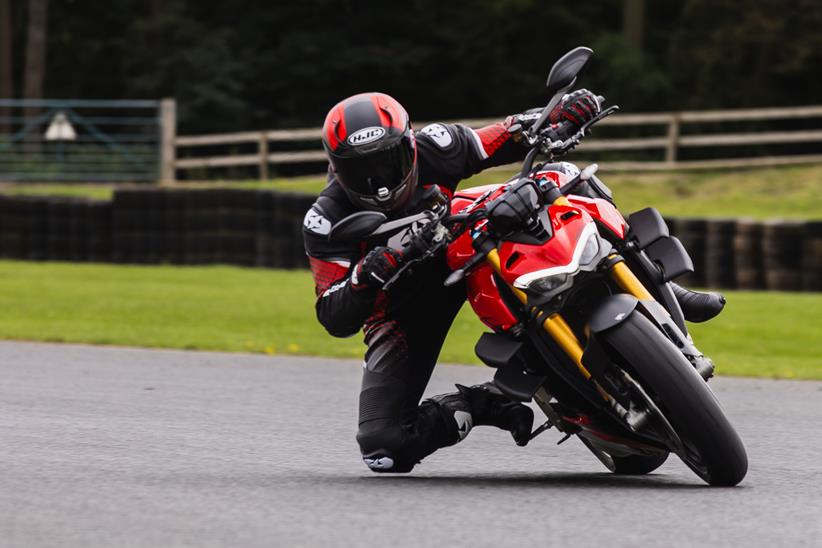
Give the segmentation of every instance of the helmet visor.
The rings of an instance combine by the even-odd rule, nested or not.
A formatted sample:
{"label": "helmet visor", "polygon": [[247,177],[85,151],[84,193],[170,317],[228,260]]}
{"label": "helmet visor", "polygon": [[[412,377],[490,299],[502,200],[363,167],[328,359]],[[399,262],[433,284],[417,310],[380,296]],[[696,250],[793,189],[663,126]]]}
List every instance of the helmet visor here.
{"label": "helmet visor", "polygon": [[411,135],[404,135],[401,140],[392,146],[385,149],[372,152],[354,158],[332,157],[332,161],[337,177],[344,187],[348,190],[361,196],[367,196],[379,199],[392,193],[402,185],[407,183],[414,167],[414,147]]}

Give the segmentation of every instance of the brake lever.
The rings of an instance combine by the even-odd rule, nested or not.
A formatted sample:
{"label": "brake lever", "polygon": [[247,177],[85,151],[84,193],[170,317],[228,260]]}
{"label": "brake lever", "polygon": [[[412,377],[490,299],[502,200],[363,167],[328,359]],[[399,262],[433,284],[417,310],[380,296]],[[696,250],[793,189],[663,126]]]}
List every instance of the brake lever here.
{"label": "brake lever", "polygon": [[394,275],[385,282],[382,287],[382,291],[388,291],[402,276],[412,265],[420,261],[420,259],[412,259],[403,264],[394,274]]}
{"label": "brake lever", "polygon": [[617,105],[613,105],[605,109],[581,126],[580,131],[584,135],[591,126],[596,123],[608,116],[618,111],[620,107]]}
{"label": "brake lever", "polygon": [[564,154],[576,147],[587,134],[591,126],[608,116],[619,110],[618,105],[614,105],[602,111],[584,124],[570,137],[563,141],[548,141],[543,144],[542,151],[545,154]]}

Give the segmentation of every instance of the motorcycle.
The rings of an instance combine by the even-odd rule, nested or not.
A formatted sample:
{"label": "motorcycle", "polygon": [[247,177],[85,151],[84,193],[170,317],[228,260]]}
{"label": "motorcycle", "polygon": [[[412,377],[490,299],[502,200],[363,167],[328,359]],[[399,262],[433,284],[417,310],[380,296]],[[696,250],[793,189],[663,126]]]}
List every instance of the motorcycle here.
{"label": "motorcycle", "polygon": [[[546,85],[552,97],[537,121],[520,136],[530,148],[519,175],[502,184],[458,190],[451,201],[418,214],[390,221],[381,212],[358,211],[333,226],[328,237],[334,240],[368,239],[410,231],[410,239],[404,250],[406,262],[383,287],[384,291],[416,264],[444,252],[452,272],[444,284],[465,283],[469,303],[481,321],[493,331],[482,334],[474,348],[479,359],[496,370],[493,382],[507,396],[520,402],[534,401],[548,419],[532,433],[532,438],[553,427],[564,435],[559,444],[575,435],[610,471],[619,474],[647,474],[661,466],[672,452],[709,485],[728,486],[739,484],[747,472],[747,455],[742,442],[707,383],[714,370],[713,362],[695,347],[669,282],[694,268],[681,242],[671,235],[660,213],[651,207],[623,217],[614,204],[610,190],[596,175],[596,163],[580,170],[568,162],[557,162],[584,139],[594,124],[618,110],[617,105],[603,110],[570,137],[546,124],[549,113],[576,81],[578,74],[594,52],[581,46],[563,55],[552,67]],[[528,204],[526,216],[510,205],[516,202]]]}

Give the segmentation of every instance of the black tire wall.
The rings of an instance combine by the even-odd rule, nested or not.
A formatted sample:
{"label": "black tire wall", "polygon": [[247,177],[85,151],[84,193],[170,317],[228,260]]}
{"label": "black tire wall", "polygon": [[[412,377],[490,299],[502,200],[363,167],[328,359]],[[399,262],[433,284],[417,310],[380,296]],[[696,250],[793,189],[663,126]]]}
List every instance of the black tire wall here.
{"label": "black tire wall", "polygon": [[[302,244],[302,220],[315,197],[299,193],[236,189],[131,189],[116,191],[110,202],[75,198],[13,196],[0,194],[0,258],[42,261],[46,260],[151,264],[222,264],[291,269],[308,267]],[[693,287],[822,291],[822,221],[799,222],[793,221],[715,220],[692,218],[668,218],[671,233],[680,238],[693,259],[696,272],[675,281]]]}

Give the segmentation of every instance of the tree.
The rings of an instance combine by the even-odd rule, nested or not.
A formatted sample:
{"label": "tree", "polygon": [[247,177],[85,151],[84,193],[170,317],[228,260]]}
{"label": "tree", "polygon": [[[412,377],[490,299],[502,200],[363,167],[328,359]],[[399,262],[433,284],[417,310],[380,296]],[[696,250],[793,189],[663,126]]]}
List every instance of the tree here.
{"label": "tree", "polygon": [[[43,99],[43,86],[45,74],[48,0],[29,0],[28,7],[27,41],[25,63],[23,97],[27,99]],[[26,109],[24,115],[28,117],[36,114],[37,109]]]}
{"label": "tree", "polygon": [[636,48],[642,48],[644,25],[644,0],[624,0],[623,15],[623,32],[627,41]]}
{"label": "tree", "polygon": [[[10,4],[10,0],[0,0],[0,98],[13,98],[13,92],[12,49],[12,34]],[[0,134],[10,132],[11,128],[10,124],[4,121],[0,121]],[[7,118],[10,114],[10,109],[7,107],[0,107],[0,118]]]}

